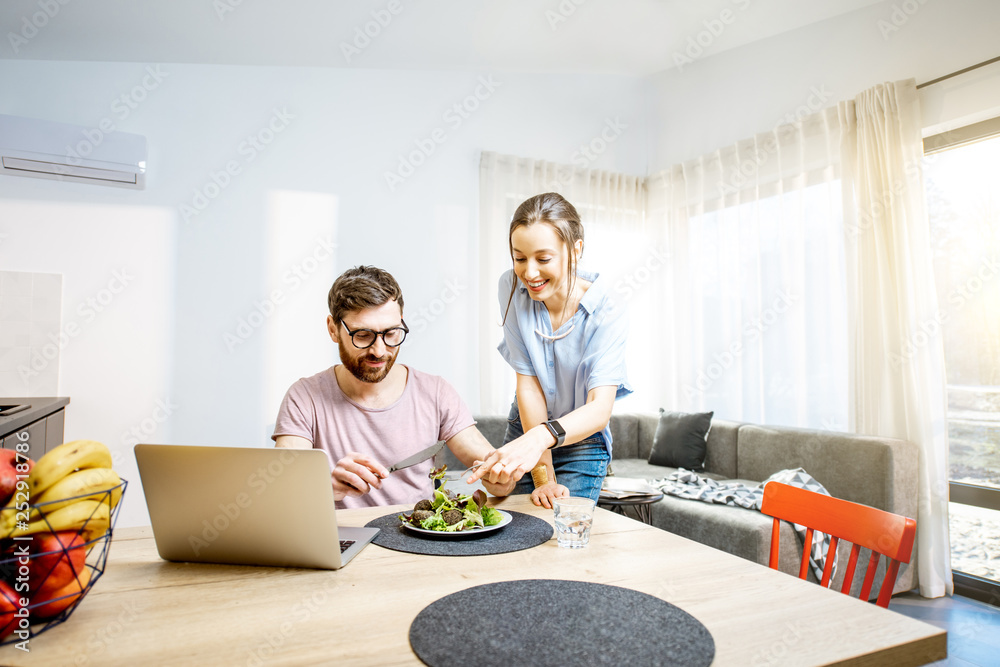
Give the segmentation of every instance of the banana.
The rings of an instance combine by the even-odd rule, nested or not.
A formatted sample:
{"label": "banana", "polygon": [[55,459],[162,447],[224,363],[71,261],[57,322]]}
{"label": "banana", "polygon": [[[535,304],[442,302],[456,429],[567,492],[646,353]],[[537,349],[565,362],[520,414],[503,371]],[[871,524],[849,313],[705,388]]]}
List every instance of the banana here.
{"label": "banana", "polygon": [[[108,468],[91,468],[71,473],[50,487],[21,513],[22,521],[27,512],[27,522],[39,521],[43,515],[48,515],[62,508],[85,499],[95,500],[106,504],[110,502],[110,509],[114,509],[120,500],[123,492],[122,481],[115,471]],[[8,507],[0,510],[0,537],[10,536],[16,526],[18,515],[16,508]]]}
{"label": "banana", "polygon": [[67,530],[78,531],[88,541],[105,533],[110,525],[110,511],[107,503],[94,500],[80,500],[45,515],[43,519],[32,521],[23,527],[15,527],[10,536],[15,537],[42,532],[55,532]]}
{"label": "banana", "polygon": [[102,467],[85,469],[71,473],[54,484],[36,498],[32,498],[32,503],[40,506],[40,510],[46,513],[50,513],[73,502],[84,499],[103,500],[111,489],[111,509],[116,506],[122,495],[121,478],[111,469]]}
{"label": "banana", "polygon": [[77,440],[60,445],[48,452],[37,461],[27,480],[30,502],[34,502],[48,489],[74,471],[95,468],[112,468],[111,453],[105,445],[99,442],[90,440]]}

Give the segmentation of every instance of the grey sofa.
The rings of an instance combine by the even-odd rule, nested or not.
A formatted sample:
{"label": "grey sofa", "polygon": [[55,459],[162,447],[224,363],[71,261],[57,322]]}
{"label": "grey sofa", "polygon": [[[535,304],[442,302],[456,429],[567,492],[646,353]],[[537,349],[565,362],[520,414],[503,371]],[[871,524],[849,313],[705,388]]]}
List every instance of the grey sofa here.
{"label": "grey sofa", "polygon": [[[708,436],[705,471],[699,474],[718,480],[734,480],[755,485],[779,470],[801,467],[824,486],[831,495],[916,519],[918,454],[915,446],[905,441],[826,431],[752,425],[715,419]],[[772,519],[754,510],[666,496],[651,507],[652,524],[657,527],[764,565],[768,564]],[[663,478],[676,469],[648,464],[659,417],[654,414],[615,414],[611,421],[613,441],[612,475],[650,479]],[[781,570],[796,574],[803,545],[791,525],[782,525]],[[507,421],[503,416],[477,417],[479,429],[494,446],[501,446]],[[915,549],[912,562],[900,568],[894,592],[908,591],[917,586]],[[833,584],[839,588],[849,554],[849,546],[841,544],[838,557],[841,564]],[[853,588],[859,591],[864,572],[860,565]]]}

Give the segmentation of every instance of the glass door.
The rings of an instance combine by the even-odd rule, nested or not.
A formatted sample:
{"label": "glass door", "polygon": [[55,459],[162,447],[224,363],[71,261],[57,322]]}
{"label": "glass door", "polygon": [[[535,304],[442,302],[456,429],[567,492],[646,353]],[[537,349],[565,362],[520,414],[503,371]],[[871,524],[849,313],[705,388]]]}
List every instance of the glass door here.
{"label": "glass door", "polygon": [[924,176],[940,314],[932,328],[939,327],[944,340],[948,389],[948,417],[950,460],[950,534],[957,589],[962,584],[986,591],[989,600],[1000,604],[1000,124],[997,119],[925,140]]}

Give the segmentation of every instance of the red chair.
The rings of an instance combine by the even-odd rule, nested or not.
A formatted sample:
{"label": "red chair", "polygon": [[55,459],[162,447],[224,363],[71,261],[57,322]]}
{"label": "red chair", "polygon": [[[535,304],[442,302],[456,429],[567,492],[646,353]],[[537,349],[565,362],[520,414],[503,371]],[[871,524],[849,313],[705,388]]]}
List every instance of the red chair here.
{"label": "red chair", "polygon": [[900,563],[910,563],[916,528],[915,520],[877,509],[777,482],[769,482],[764,489],[761,512],[774,518],[772,530],[769,568],[778,569],[780,520],[784,520],[807,527],[799,576],[802,580],[807,578],[810,551],[814,529],[829,535],[831,540],[820,585],[829,587],[834,558],[840,538],[853,544],[841,591],[849,595],[861,547],[868,548],[871,552],[860,596],[861,600],[868,600],[881,555],[886,556],[889,560],[877,601],[878,606],[888,607]]}

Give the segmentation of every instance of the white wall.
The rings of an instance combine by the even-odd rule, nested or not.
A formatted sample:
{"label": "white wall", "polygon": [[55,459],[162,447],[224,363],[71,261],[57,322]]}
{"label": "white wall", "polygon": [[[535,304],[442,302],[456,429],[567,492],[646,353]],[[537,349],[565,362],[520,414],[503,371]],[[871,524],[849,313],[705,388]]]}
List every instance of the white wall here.
{"label": "white wall", "polygon": [[[994,56],[1000,4],[987,0],[917,3],[919,10],[884,37],[878,21],[892,22],[892,1],[643,79],[598,75],[432,72],[23,61],[0,61],[0,112],[98,127],[104,118],[121,130],[146,135],[150,148],[148,189],[142,192],[0,176],[0,270],[61,273],[64,277],[63,322],[87,324],[63,349],[60,393],[73,399],[67,414],[67,438],[91,437],[111,444],[123,475],[133,481],[120,526],[147,523],[130,445],[137,441],[254,446],[265,444],[281,395],[292,381],[333,364],[337,353],[324,332],[325,294],[334,276],[355,263],[375,263],[392,271],[403,285],[412,335],[402,352],[404,361],[448,378],[476,410],[479,390],[476,359],[478,155],[482,149],[572,163],[580,146],[599,136],[607,119],[620,119],[628,128],[591,167],[643,175],[768,128],[821,92],[825,107],[881,81],[914,77],[921,82]],[[963,81],[940,88],[932,105],[938,122],[1000,104]],[[444,140],[413,174],[391,191],[383,176],[438,128]],[[83,321],[87,300],[103,295],[117,270],[135,277],[94,316]],[[467,118],[444,114],[479,89]],[[208,203],[185,223],[180,206]],[[257,153],[246,141],[256,135],[273,140]],[[488,96],[480,76],[500,83]],[[231,161],[240,173],[219,176]],[[458,297],[443,309],[443,295]],[[213,197],[196,203],[196,191]]]}
{"label": "white wall", "polygon": [[[149,186],[142,192],[0,176],[0,269],[64,274],[63,325],[82,319],[78,309],[124,267],[134,279],[64,348],[60,393],[70,396],[66,438],[94,438],[113,446],[123,475],[133,482],[119,525],[148,523],[130,448],[134,441],[234,445],[264,445],[283,393],[292,381],[332,365],[337,352],[325,333],[326,293],[334,277],[349,266],[372,262],[393,272],[405,290],[406,318],[414,332],[402,351],[402,361],[449,378],[475,411],[478,398],[476,352],[478,154],[482,149],[570,162],[581,145],[600,135],[607,118],[618,118],[629,127],[591,166],[629,173],[645,173],[647,131],[644,125],[645,81],[626,77],[444,72],[405,72],[154,64],[0,61],[0,113],[57,120],[94,128],[107,118],[120,130],[146,135],[149,142]],[[439,127],[439,143],[422,165],[391,192],[384,176]],[[195,191],[214,196],[186,223],[180,205],[195,207]],[[442,311],[437,301],[447,289],[459,297]],[[258,152],[246,141],[252,134],[271,142]],[[446,111],[469,98],[467,118]],[[220,177],[231,160],[240,173]],[[239,330],[241,319],[260,326]]]}
{"label": "white wall", "polygon": [[[915,78],[919,84],[997,56],[1000,4],[994,0],[950,0],[944,3],[927,0],[892,0],[740,48],[705,58],[652,77],[650,173],[773,128],[787,117],[831,106],[881,82]],[[991,108],[1000,114],[1000,67],[993,65],[986,70],[928,88],[924,114],[928,125]],[[973,94],[966,90],[971,79],[985,79]],[[954,100],[946,103],[936,97],[950,94]]]}

